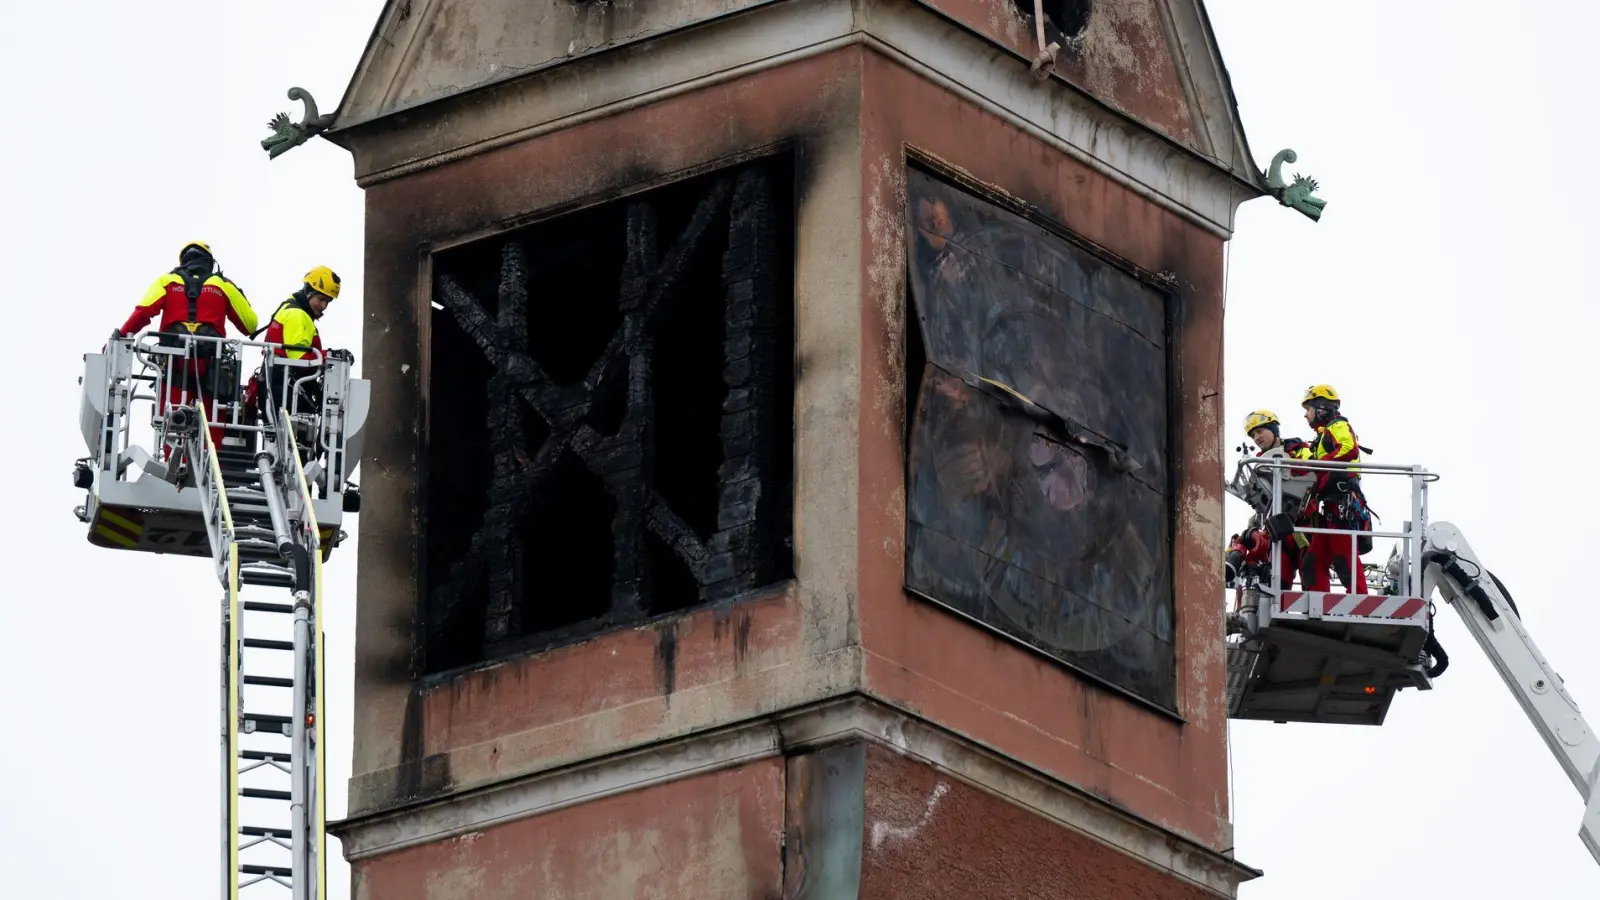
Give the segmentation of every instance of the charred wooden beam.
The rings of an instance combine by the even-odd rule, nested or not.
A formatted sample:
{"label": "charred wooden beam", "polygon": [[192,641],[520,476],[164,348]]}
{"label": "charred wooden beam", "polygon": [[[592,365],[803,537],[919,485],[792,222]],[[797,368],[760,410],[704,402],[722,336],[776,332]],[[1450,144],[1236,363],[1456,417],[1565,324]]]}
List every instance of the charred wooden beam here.
{"label": "charred wooden beam", "polygon": [[[491,476],[486,508],[469,542],[429,592],[428,629],[433,640],[459,625],[465,603],[484,602],[479,654],[516,644],[523,637],[526,587],[522,584],[528,527],[542,489],[563,458],[575,458],[596,480],[611,502],[610,608],[587,621],[617,623],[655,612],[659,579],[648,547],[652,534],[691,575],[701,600],[725,598],[759,585],[773,567],[768,558],[781,549],[787,522],[771,523],[776,472],[774,442],[788,439],[773,410],[780,405],[777,354],[790,348],[778,346],[778,231],[772,183],[757,166],[712,180],[665,251],[658,233],[661,213],[648,194],[626,207],[623,262],[617,277],[618,326],[577,384],[558,384],[536,361],[529,342],[530,292],[545,290],[531,274],[528,245],[513,236],[502,247],[494,315],[444,266],[439,266],[436,297],[489,365],[487,431]],[[654,483],[660,426],[658,400],[657,336],[681,304],[707,301],[703,280],[689,293],[689,281],[703,278],[705,254],[719,244],[723,295],[722,381],[727,386],[718,424],[719,464],[714,531],[702,535],[659,494]],[[528,415],[541,418],[549,431],[535,447]],[[711,226],[725,216],[728,224],[725,237]]]}
{"label": "charred wooden beam", "polygon": [[758,168],[740,174],[731,210],[728,245],[723,257],[724,311],[726,326],[723,378],[727,388],[720,428],[723,460],[716,533],[712,539],[712,558],[707,567],[708,582],[702,581],[706,600],[720,600],[755,587],[762,574],[759,565],[772,548],[758,525],[758,512],[775,477],[769,420],[775,393],[775,262],[776,244],[773,202],[770,183]]}

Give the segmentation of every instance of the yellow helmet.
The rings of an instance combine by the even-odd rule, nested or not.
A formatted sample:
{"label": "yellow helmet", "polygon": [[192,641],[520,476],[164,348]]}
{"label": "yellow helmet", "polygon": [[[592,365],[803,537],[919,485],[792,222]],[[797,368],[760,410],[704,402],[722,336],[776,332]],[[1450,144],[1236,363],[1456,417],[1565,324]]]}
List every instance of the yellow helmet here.
{"label": "yellow helmet", "polygon": [[1324,384],[1312,385],[1307,389],[1302,401],[1302,405],[1318,399],[1328,401],[1335,404],[1341,402],[1338,394],[1331,385]]}
{"label": "yellow helmet", "polygon": [[179,260],[180,264],[185,253],[192,248],[196,248],[202,250],[207,256],[213,256],[211,249],[207,243],[202,241],[190,241],[182,246],[179,253]]}
{"label": "yellow helmet", "polygon": [[1248,414],[1245,421],[1245,431],[1247,436],[1257,429],[1266,426],[1279,424],[1279,420],[1271,410],[1259,409]]}
{"label": "yellow helmet", "polygon": [[337,299],[340,289],[340,278],[331,268],[324,266],[317,266],[305,274],[304,281],[306,286],[332,299]]}

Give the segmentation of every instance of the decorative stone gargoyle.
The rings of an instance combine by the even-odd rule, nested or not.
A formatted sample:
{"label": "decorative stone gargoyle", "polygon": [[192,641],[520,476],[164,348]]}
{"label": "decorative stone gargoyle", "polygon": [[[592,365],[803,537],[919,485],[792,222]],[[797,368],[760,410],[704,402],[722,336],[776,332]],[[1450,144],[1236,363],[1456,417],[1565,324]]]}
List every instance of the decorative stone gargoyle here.
{"label": "decorative stone gargoyle", "polygon": [[1273,157],[1268,171],[1264,174],[1270,193],[1284,206],[1292,208],[1314,221],[1318,221],[1326,204],[1325,200],[1312,196],[1318,188],[1318,182],[1295,172],[1292,183],[1285,184],[1281,171],[1284,162],[1292,163],[1297,160],[1297,154],[1291,149],[1284,149]]}
{"label": "decorative stone gargoyle", "polygon": [[306,142],[327,129],[335,118],[333,114],[319,115],[316,103],[309,92],[299,87],[291,87],[287,93],[288,99],[304,101],[305,115],[300,123],[292,122],[288,114],[280,112],[267,123],[274,134],[261,141],[261,147],[269,153],[269,159],[273,159]]}

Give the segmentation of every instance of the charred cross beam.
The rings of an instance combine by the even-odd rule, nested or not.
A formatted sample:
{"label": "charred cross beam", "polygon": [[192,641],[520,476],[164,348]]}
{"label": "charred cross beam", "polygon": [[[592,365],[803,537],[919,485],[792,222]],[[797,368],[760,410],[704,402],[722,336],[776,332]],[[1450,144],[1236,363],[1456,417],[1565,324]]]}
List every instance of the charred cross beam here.
{"label": "charred cross beam", "polygon": [[607,488],[617,505],[614,521],[613,611],[636,613],[645,610],[648,559],[644,551],[647,530],[657,533],[702,583],[706,549],[692,530],[664,503],[654,489],[654,409],[651,380],[655,324],[678,296],[684,273],[729,192],[728,179],[720,179],[700,204],[664,261],[658,258],[655,213],[646,203],[634,204],[628,209],[626,254],[619,305],[624,325],[602,358],[602,378],[616,368],[626,367],[626,411],[617,434],[605,437],[587,424],[580,425],[572,447]]}
{"label": "charred cross beam", "polygon": [[[513,597],[520,593],[520,531],[533,490],[553,466],[561,445],[549,440],[531,461],[526,457],[526,429],[521,397],[550,385],[529,353],[526,311],[528,283],[525,253],[520,242],[508,242],[503,250],[496,318],[490,319],[477,301],[448,276],[441,278],[441,295],[464,330],[477,343],[495,369],[488,382],[489,417],[492,470],[489,505],[463,559],[454,568],[448,582],[436,591],[437,610],[454,610],[463,595],[476,589],[487,576],[490,598]],[[485,627],[486,636],[495,641],[519,630],[517,605],[492,603]]]}
{"label": "charred cross beam", "polygon": [[709,599],[722,599],[758,586],[771,575],[760,567],[774,558],[784,523],[766,512],[776,504],[775,485],[790,474],[774,471],[773,433],[768,417],[779,407],[776,353],[790,349],[779,347],[777,335],[776,272],[774,200],[769,181],[748,170],[736,187],[722,272],[725,295],[724,381],[727,387],[720,428],[723,462],[719,470],[720,491],[717,526],[703,582]]}
{"label": "charred cross beam", "polygon": [[[612,613],[636,617],[648,607],[649,557],[643,550],[648,533],[655,533],[688,568],[706,596],[723,596],[754,585],[756,558],[770,549],[771,537],[757,532],[763,485],[771,477],[768,440],[758,416],[773,392],[774,221],[770,185],[757,170],[746,170],[735,185],[729,176],[714,182],[665,256],[659,254],[654,210],[644,201],[628,207],[626,257],[619,290],[622,325],[578,385],[560,386],[538,365],[529,350],[527,317],[530,277],[523,244],[513,239],[504,245],[496,315],[491,319],[482,304],[446,273],[439,277],[439,298],[495,369],[488,383],[493,471],[489,507],[467,550],[432,596],[431,628],[442,632],[467,596],[489,581],[483,641],[489,646],[520,634],[520,534],[534,496],[564,451],[572,452],[600,479],[615,502]],[[656,493],[653,481],[655,419],[651,379],[655,330],[680,296],[687,271],[731,193],[733,198],[723,271],[728,325],[726,333],[722,484],[716,535],[704,542]],[[531,460],[526,455],[525,403],[550,425],[550,434]],[[592,412],[609,407],[620,391],[626,403],[621,426],[610,436],[595,429]]]}

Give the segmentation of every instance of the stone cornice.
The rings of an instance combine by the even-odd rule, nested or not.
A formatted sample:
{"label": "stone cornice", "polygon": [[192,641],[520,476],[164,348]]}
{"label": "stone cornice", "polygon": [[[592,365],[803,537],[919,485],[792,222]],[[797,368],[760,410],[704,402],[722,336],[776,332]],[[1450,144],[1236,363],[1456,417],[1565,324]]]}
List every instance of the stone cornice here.
{"label": "stone cornice", "polygon": [[1260,188],[1235,176],[1228,167],[1110,108],[1059,78],[1042,83],[1031,78],[1027,61],[910,0],[807,0],[763,5],[690,28],[597,53],[426,104],[335,128],[326,136],[355,152],[357,182],[365,187],[479,153],[852,46],[864,46],[934,82],[1167,209],[1225,239],[1230,236],[1237,204],[1260,195]]}
{"label": "stone cornice", "polygon": [[1236,885],[1262,874],[1235,859],[1129,815],[1092,796],[953,733],[866,696],[852,696],[472,790],[446,798],[360,816],[328,825],[343,843],[346,859],[357,861],[482,830],[500,824],[663,783],[853,740],[869,741],[933,767],[950,776],[1114,848],[1221,897],[1235,897]]}

